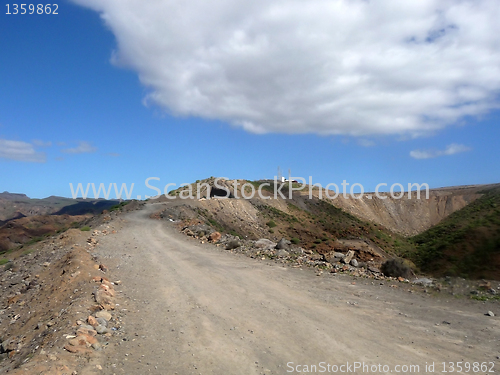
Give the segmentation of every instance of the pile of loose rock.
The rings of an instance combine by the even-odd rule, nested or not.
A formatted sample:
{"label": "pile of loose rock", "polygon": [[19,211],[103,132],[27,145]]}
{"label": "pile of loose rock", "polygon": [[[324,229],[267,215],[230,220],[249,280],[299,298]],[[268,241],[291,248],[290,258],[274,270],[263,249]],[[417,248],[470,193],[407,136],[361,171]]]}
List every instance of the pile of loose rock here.
{"label": "pile of loose rock", "polygon": [[[102,276],[95,276],[92,281],[100,284],[93,294],[96,304],[90,308],[95,312],[91,315],[89,315],[86,322],[79,320],[76,323],[78,327],[75,334],[67,336],[68,343],[64,348],[68,351],[74,353],[86,353],[92,350],[101,350],[100,335],[104,336],[105,340],[112,335],[112,331],[117,329],[111,326],[113,317],[110,311],[115,310],[115,305],[114,300],[115,296],[114,283],[107,278]],[[107,271],[107,267],[101,264],[97,268],[103,272]]]}
{"label": "pile of loose rock", "polygon": [[[196,224],[181,227],[181,232],[193,238],[197,239],[202,243],[212,243],[229,251],[244,254],[252,258],[269,259],[284,263],[289,263],[293,266],[304,266],[313,267],[322,270],[328,270],[332,273],[348,273],[355,276],[366,277],[372,277],[376,279],[383,279],[387,278],[380,270],[381,261],[375,262],[364,262],[358,259],[356,255],[356,249],[348,249],[346,253],[335,251],[325,254],[319,254],[296,245],[284,238],[277,242],[277,243],[265,238],[257,240],[246,240],[230,234],[222,234],[216,231],[210,226],[203,224]],[[389,279],[398,279],[396,276]]]}
{"label": "pile of loose rock", "polygon": [[[268,259],[295,267],[311,267],[317,270],[318,276],[328,271],[331,275],[341,274],[383,281],[392,281],[404,283],[410,283],[420,287],[426,292],[428,287],[436,291],[446,290],[452,294],[470,294],[477,298],[489,298],[497,296],[500,285],[496,288],[491,286],[490,282],[484,281],[475,287],[470,281],[463,280],[463,285],[456,286],[460,279],[456,279],[452,282],[448,277],[440,281],[424,277],[416,278],[410,268],[401,263],[400,259],[384,259],[379,257],[368,261],[363,261],[357,249],[353,248],[346,248],[344,252],[333,250],[329,253],[319,254],[309,249],[305,249],[284,238],[277,242],[264,238],[257,240],[248,240],[229,234],[221,234],[208,225],[196,223],[179,227],[181,232],[203,243],[211,243],[233,253],[240,253],[252,258],[264,260]],[[470,288],[474,288],[471,292]]]}

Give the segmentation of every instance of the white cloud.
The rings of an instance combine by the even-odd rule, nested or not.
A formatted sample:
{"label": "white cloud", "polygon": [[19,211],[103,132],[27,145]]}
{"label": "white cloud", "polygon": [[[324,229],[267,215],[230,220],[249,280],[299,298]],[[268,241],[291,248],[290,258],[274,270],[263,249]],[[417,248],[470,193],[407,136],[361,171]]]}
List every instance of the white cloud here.
{"label": "white cloud", "polygon": [[80,141],[78,146],[74,148],[71,148],[63,149],[62,152],[67,153],[74,154],[87,153],[91,153],[96,152],[97,148],[93,146],[88,142],[84,141]]}
{"label": "white cloud", "polygon": [[34,145],[35,145],[39,147],[48,147],[52,146],[52,142],[48,141],[44,141],[36,139],[32,141]]}
{"label": "white cloud", "polygon": [[459,153],[466,152],[471,150],[471,148],[464,145],[458,144],[449,144],[445,150],[414,150],[410,152],[410,156],[416,159],[426,159],[433,158],[446,155],[451,155]]}
{"label": "white cloud", "polygon": [[482,114],[497,107],[500,81],[500,0],[411,0],[407,1],[323,0],[300,1],[296,0],[220,0],[216,2],[203,0],[72,0],[97,11],[117,38],[118,46],[112,58],[116,64],[136,70],[142,82],[150,91],[145,101],[157,103],[173,114],[223,120],[255,133],[273,132],[364,135],[375,134],[398,134],[416,136],[450,125],[466,116]]}
{"label": "white cloud", "polygon": [[359,138],[357,141],[358,145],[362,146],[363,147],[370,147],[375,146],[375,142],[372,140],[364,138]]}
{"label": "white cloud", "polygon": [[33,145],[29,143],[21,141],[17,141],[2,139],[0,139],[0,158],[26,162],[46,162],[46,157],[45,153],[36,152]]}
{"label": "white cloud", "polygon": [[471,148],[467,146],[459,144],[452,144],[448,146],[447,147],[442,154],[447,155],[452,155],[458,153],[466,152],[471,150]]}

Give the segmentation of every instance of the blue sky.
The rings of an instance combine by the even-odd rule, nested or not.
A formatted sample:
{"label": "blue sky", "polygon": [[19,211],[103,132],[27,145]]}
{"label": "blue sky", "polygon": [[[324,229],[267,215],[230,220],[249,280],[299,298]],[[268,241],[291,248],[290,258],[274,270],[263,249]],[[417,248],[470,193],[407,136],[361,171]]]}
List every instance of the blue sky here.
{"label": "blue sky", "polygon": [[[399,42],[389,40],[348,72],[332,67],[330,73],[340,72],[335,83],[324,80],[310,64],[316,58],[318,66],[333,57],[324,54],[325,48],[293,35],[288,45],[276,36],[284,34],[267,24],[258,6],[252,19],[259,27],[249,30],[234,24],[224,25],[226,31],[199,42],[199,36],[216,22],[222,23],[235,1],[231,2],[190,38],[176,28],[164,29],[169,20],[167,9],[150,9],[148,13],[134,12],[141,3],[89,1],[92,10],[70,2],[59,2],[59,15],[6,15],[4,6],[0,21],[0,191],[19,192],[37,198],[53,195],[71,196],[69,183],[135,183],[133,196],[154,193],[143,184],[147,177],[160,177],[153,185],[190,182],[211,176],[252,179],[273,178],[279,165],[286,172],[290,167],[293,176],[313,177],[313,181],[325,185],[331,182],[361,183],[369,191],[381,182],[392,183],[426,182],[432,187],[499,182],[500,139],[499,80],[493,46],[499,45],[497,40],[484,39],[486,34],[499,35],[490,29],[479,35],[450,35],[461,43],[476,46],[478,55],[466,67],[452,61],[430,65],[426,49],[404,50],[412,57],[398,63],[400,74],[394,76],[394,61],[385,63],[379,58]],[[420,77],[422,66],[440,76],[443,69],[457,69],[449,80],[420,84],[426,77]],[[353,48],[338,43],[335,56],[360,61]],[[479,15],[496,14],[499,5],[484,0],[484,9],[477,10]],[[286,32],[299,26],[285,18],[273,22]],[[467,19],[450,11],[450,16],[467,31]],[[157,28],[152,14],[167,12]],[[308,60],[296,61],[290,57],[309,52]],[[358,77],[386,77],[363,84]],[[196,20],[195,9],[181,9],[183,13]],[[445,43],[435,48],[447,59]],[[458,87],[467,87],[467,94],[453,95]],[[339,87],[341,81],[356,82],[351,85]],[[423,9],[423,19],[434,10]],[[176,45],[169,45],[172,35],[176,35]],[[426,92],[441,93],[433,99]],[[350,12],[340,6],[334,12]],[[300,26],[308,31],[308,19]],[[224,55],[227,45],[232,46],[231,52]],[[334,31],[327,28],[321,31],[329,35]],[[232,40],[223,37],[232,30]],[[421,84],[402,92],[401,88]],[[376,30],[376,37],[387,30]],[[367,70],[368,62],[376,71]],[[369,30],[375,26],[360,24]]]}

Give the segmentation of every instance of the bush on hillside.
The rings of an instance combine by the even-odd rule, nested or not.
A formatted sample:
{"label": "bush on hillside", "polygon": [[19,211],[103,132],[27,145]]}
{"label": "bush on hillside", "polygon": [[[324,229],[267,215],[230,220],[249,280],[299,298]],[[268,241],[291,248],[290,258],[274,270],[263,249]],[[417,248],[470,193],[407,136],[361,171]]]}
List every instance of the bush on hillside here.
{"label": "bush on hillside", "polygon": [[395,258],[388,260],[382,264],[381,269],[382,272],[385,276],[396,277],[410,278],[412,274],[411,268],[400,259]]}

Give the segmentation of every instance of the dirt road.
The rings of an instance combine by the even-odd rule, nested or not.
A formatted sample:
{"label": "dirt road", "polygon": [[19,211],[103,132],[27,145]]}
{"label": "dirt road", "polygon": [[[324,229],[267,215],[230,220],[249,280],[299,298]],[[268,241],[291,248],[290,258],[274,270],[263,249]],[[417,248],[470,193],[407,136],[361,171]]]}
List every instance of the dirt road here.
{"label": "dirt road", "polygon": [[[500,314],[498,303],[481,304],[466,300],[446,300],[423,294],[408,293],[403,285],[394,289],[373,280],[365,281],[327,274],[317,277],[313,270],[284,267],[271,262],[252,259],[231,253],[211,245],[203,245],[176,232],[167,222],[149,219],[149,214],[160,207],[148,204],[145,210],[130,213],[111,223],[118,231],[118,235],[102,237],[96,251],[98,256],[111,267],[113,276],[121,280],[118,310],[125,309],[124,341],[103,351],[103,374],[249,374],[321,373],[323,364],[326,373],[345,364],[344,372],[363,373],[353,367],[354,362],[362,362],[371,367],[365,373],[405,373],[403,365],[420,365],[419,373],[426,373],[425,365],[435,362],[435,369],[428,368],[427,373],[443,373],[443,362],[485,362],[496,371],[500,371],[497,358],[500,354],[500,326],[498,317],[488,317],[483,314],[491,309]],[[386,370],[373,371],[372,365],[386,365]],[[311,365],[317,365],[317,371],[312,371]]]}

